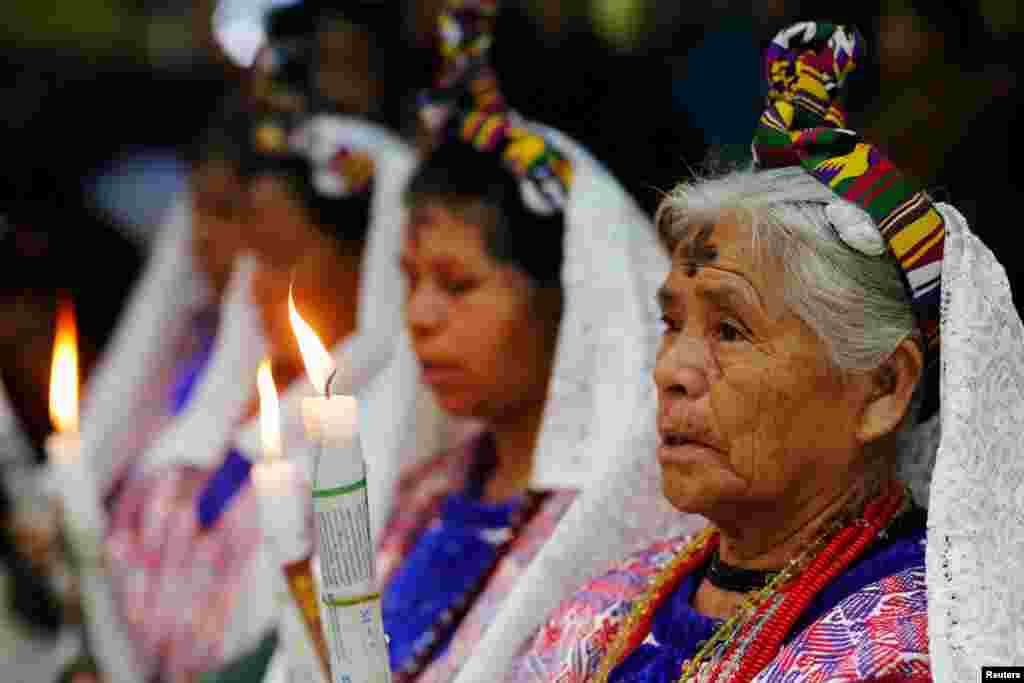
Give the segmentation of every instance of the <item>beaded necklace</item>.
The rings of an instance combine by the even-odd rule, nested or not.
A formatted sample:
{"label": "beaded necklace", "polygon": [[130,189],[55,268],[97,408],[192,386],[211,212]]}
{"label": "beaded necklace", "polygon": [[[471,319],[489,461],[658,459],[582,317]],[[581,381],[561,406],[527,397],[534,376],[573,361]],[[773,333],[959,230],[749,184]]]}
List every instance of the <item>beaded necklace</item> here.
{"label": "beaded necklace", "polygon": [[495,556],[488,569],[461,595],[453,603],[423,635],[416,644],[414,653],[392,675],[392,683],[410,683],[418,677],[434,659],[441,644],[447,642],[447,636],[456,631],[490,581],[499,566],[522,531],[534,517],[551,493],[530,491],[525,494],[523,503],[513,516],[500,544],[496,549]]}
{"label": "beaded necklace", "polygon": [[[683,665],[679,683],[749,682],[776,656],[786,635],[818,592],[849,567],[896,518],[910,508],[910,494],[901,487],[890,487],[889,491],[868,502],[859,515],[851,508],[839,513],[803,551],[795,557],[765,586],[748,594],[734,615],[718,628]],[[684,578],[703,564],[719,544],[719,531],[706,528],[652,581],[650,589],[636,601],[619,634],[610,647],[594,678],[595,683],[606,683],[612,670],[637,648],[649,632],[654,615]]]}

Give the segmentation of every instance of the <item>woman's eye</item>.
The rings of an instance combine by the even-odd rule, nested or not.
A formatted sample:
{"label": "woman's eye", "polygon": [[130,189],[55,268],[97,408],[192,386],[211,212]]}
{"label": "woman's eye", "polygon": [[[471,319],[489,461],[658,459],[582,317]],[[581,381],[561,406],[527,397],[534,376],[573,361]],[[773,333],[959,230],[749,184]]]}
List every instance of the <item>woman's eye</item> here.
{"label": "woman's eye", "polygon": [[444,286],[445,290],[450,294],[454,296],[459,296],[467,293],[474,289],[476,285],[475,281],[468,279],[464,279],[462,280],[451,280],[445,281]]}
{"label": "woman's eye", "polygon": [[737,342],[746,339],[745,331],[736,323],[729,321],[722,321],[718,324],[719,332],[719,339],[724,342]]}
{"label": "woman's eye", "polygon": [[680,328],[668,315],[664,315],[661,317],[661,321],[665,328],[664,332],[667,333],[674,332],[678,332]]}

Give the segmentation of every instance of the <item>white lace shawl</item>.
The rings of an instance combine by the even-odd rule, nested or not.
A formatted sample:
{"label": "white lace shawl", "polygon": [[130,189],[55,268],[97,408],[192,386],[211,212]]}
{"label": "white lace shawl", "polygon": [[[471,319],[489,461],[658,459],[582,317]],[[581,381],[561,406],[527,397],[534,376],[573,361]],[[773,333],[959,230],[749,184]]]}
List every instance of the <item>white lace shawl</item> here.
{"label": "white lace shawl", "polygon": [[1024,431],[1024,327],[1014,305],[1005,271],[988,248],[970,231],[964,218],[950,206],[940,205],[947,227],[943,266],[942,351],[940,439],[931,482],[928,522],[927,574],[930,653],[934,680],[941,683],[977,680],[983,666],[1024,664],[1024,459],[1019,451]]}
{"label": "white lace shawl", "polygon": [[197,271],[192,258],[190,196],[185,193],[176,198],[157,236],[144,271],[121,315],[119,324],[98,363],[83,394],[81,413],[82,456],[92,465],[101,492],[107,489],[120,468],[140,455],[166,417],[168,387],[162,379],[170,377],[177,361],[176,348],[188,330],[190,317],[210,295],[203,276]]}

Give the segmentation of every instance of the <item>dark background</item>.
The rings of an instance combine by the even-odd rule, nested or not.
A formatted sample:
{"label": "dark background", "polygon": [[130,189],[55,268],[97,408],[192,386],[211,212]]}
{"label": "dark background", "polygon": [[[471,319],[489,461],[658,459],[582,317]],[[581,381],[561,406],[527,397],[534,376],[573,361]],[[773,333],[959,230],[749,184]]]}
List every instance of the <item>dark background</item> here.
{"label": "dark background", "polygon": [[[852,90],[852,124],[882,146],[898,165],[959,206],[1009,269],[1015,288],[1023,270],[1014,257],[1018,231],[1019,165],[1010,162],[1020,97],[1016,74],[1021,60],[1009,47],[1021,37],[1022,19],[1016,0],[805,2],[794,0],[525,0],[505,1],[499,25],[494,58],[506,95],[514,107],[577,138],[614,171],[647,210],[653,211],[660,194],[708,160],[737,161],[747,157],[751,132],[762,107],[760,52],[778,30],[796,19],[829,19],[856,24],[868,39],[870,61]],[[215,103],[240,74],[220,50],[210,28],[215,0],[7,0],[0,11],[0,142],[0,371],[17,404],[45,390],[56,293],[71,292],[78,308],[86,372],[105,341],[144,258],[159,213],[182,183],[174,162],[203,125]],[[433,16],[439,0],[402,2],[402,68],[391,68],[409,93],[430,83],[433,67]],[[96,179],[124,160],[137,189],[105,203],[95,197]],[[143,206],[133,218],[122,215],[126,197]]]}

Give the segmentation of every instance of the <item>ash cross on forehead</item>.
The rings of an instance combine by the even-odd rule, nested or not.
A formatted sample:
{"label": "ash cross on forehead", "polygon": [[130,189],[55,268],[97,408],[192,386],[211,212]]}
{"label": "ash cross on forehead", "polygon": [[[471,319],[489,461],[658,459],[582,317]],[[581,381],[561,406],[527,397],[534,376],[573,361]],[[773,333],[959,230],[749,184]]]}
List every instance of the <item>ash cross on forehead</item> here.
{"label": "ash cross on forehead", "polygon": [[701,226],[697,232],[685,240],[680,246],[681,262],[687,266],[686,274],[690,277],[695,276],[701,267],[717,261],[718,254],[716,246],[708,243],[713,235],[713,225],[708,223]]}

